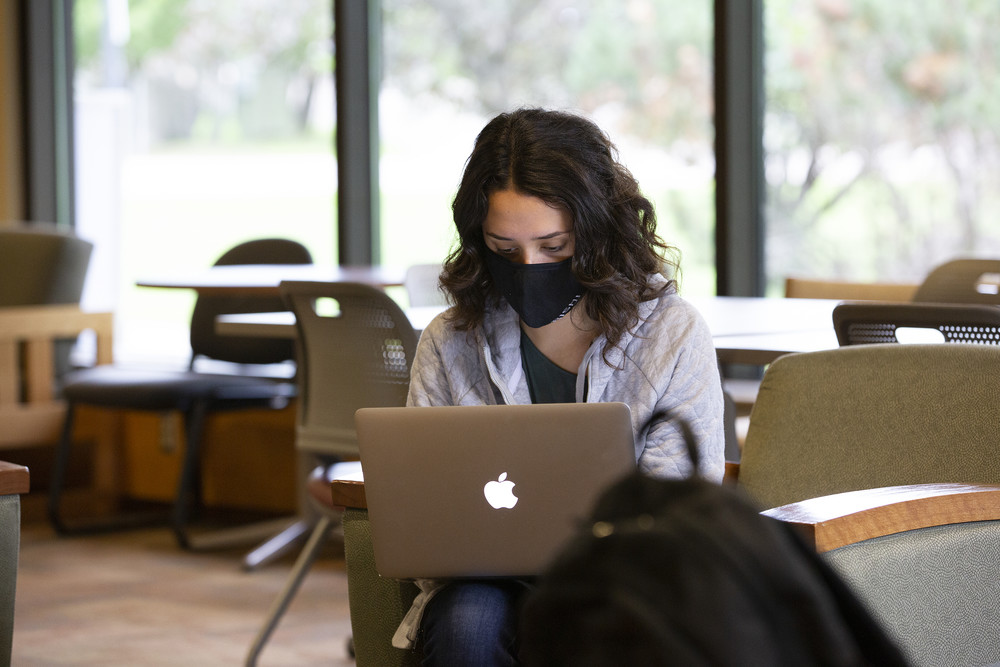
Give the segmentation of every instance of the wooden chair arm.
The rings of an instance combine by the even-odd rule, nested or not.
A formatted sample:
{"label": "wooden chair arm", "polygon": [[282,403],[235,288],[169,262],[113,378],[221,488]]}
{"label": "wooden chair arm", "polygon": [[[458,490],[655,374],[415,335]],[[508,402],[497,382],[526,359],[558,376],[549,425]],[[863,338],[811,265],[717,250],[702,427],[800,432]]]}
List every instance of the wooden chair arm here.
{"label": "wooden chair arm", "polygon": [[30,486],[30,478],[29,469],[24,466],[4,461],[0,461],[0,495],[21,494],[28,493]]}
{"label": "wooden chair arm", "polygon": [[76,305],[38,305],[0,308],[0,425],[0,447],[42,445],[55,441],[65,415],[65,404],[55,396],[55,350],[53,342],[60,339],[72,339],[84,331],[93,330],[96,337],[96,361],[100,364],[112,363],[113,315],[108,312],[84,312]]}
{"label": "wooden chair arm", "polygon": [[767,510],[761,513],[795,526],[819,553],[868,539],[921,528],[957,523],[1000,519],[1000,486],[960,484],[918,484],[862,490],[809,499]]}
{"label": "wooden chair arm", "polygon": [[334,506],[355,509],[367,509],[367,504],[364,485],[364,481],[346,480],[335,480],[331,483],[333,498],[333,502]]}
{"label": "wooden chair arm", "polygon": [[737,484],[738,482],[740,468],[740,464],[735,462],[725,461],[725,469],[723,481],[724,484]]}
{"label": "wooden chair arm", "polygon": [[50,305],[7,307],[0,308],[0,341],[28,341],[42,339],[72,338],[87,330],[93,330],[97,337],[97,363],[111,363],[112,357],[113,314],[109,312],[87,312],[80,309],[76,304]]}
{"label": "wooden chair arm", "polygon": [[333,472],[334,477],[331,481],[331,487],[334,506],[356,509],[367,509],[363,473],[359,462],[341,462],[336,465]]}
{"label": "wooden chair arm", "polygon": [[111,335],[113,317],[111,312],[85,312],[73,303],[65,305],[46,305],[7,307],[0,308],[0,339],[15,338],[51,337],[74,336],[85,330],[95,330],[100,334]]}

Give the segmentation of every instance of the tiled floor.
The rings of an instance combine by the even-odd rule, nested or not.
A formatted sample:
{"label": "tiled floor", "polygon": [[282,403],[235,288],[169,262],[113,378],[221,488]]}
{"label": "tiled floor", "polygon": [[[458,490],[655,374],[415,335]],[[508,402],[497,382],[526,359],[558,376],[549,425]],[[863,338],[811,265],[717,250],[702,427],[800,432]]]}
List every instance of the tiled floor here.
{"label": "tiled floor", "polygon": [[[42,665],[241,665],[274,597],[282,587],[292,563],[292,556],[249,573],[241,568],[242,549],[210,553],[192,553],[179,550],[169,530],[159,529],[115,533],[94,537],[57,538],[45,522],[23,525],[17,592],[12,664],[25,667]],[[345,650],[350,633],[346,577],[340,546],[333,543],[327,553],[318,559],[261,656],[259,665],[353,665]]]}

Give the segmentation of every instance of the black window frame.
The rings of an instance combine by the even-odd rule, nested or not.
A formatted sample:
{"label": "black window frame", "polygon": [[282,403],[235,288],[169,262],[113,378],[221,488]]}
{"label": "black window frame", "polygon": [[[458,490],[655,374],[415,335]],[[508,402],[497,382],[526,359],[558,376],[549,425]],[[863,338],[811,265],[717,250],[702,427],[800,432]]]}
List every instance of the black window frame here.
{"label": "black window frame", "polygon": [[[715,251],[718,295],[758,296],[764,294],[763,79],[763,0],[714,0],[716,207]],[[378,150],[378,93],[380,73],[381,0],[332,0],[334,26],[338,175],[338,262],[343,265],[377,264],[380,260]],[[73,108],[72,100],[73,0],[20,0],[23,65],[25,133],[28,219],[52,221],[71,226],[75,223]]]}

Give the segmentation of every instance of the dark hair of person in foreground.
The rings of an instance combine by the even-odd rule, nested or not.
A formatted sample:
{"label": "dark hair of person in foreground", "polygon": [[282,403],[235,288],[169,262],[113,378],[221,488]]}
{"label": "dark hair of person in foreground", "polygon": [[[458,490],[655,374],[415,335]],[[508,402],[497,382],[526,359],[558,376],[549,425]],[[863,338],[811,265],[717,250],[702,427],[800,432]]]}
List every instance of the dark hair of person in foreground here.
{"label": "dark hair of person in foreground", "polygon": [[695,479],[677,481],[652,479],[636,473],[605,492],[592,515],[592,524],[567,546],[529,596],[521,617],[521,655],[524,665],[585,667],[637,665],[784,665],[800,667],[810,665],[906,665],[903,655],[845,584],[787,525],[759,514],[738,490]]}

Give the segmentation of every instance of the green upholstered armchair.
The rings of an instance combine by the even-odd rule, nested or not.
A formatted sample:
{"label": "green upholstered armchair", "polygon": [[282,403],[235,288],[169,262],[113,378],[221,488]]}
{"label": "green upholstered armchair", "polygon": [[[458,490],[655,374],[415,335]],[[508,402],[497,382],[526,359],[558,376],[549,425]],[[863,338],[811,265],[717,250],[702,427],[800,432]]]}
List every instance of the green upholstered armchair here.
{"label": "green upholstered armchair", "polygon": [[14,608],[20,541],[20,495],[29,492],[29,472],[26,467],[6,462],[0,461],[0,665],[9,665],[11,659],[12,637],[14,622]]}
{"label": "green upholstered armchair", "polygon": [[378,577],[375,568],[367,509],[347,508],[343,520],[345,558],[347,566],[349,602],[355,655],[358,667],[407,667],[419,665],[419,654],[415,651],[396,649],[391,644],[392,637],[418,591],[416,584]]}
{"label": "green upholstered armchair", "polygon": [[52,304],[79,304],[93,246],[90,242],[76,236],[66,229],[47,224],[26,224],[0,225],[0,270],[4,279],[0,281],[0,307]]}
{"label": "green upholstered armchair", "polygon": [[15,447],[51,444],[57,440],[66,406],[58,397],[58,379],[69,369],[69,354],[76,338],[83,330],[95,331],[98,363],[111,362],[112,315],[108,313],[84,313],[79,305],[93,244],[61,228],[38,223],[0,226],[0,425],[0,447]]}
{"label": "green upholstered armchair", "polygon": [[333,480],[332,495],[334,505],[346,508],[343,518],[345,560],[347,566],[349,603],[355,655],[358,667],[407,667],[420,665],[418,652],[395,649],[391,644],[392,637],[418,591],[416,584],[381,578],[376,571],[363,482],[354,480]]}
{"label": "green upholstered armchair", "polygon": [[801,527],[807,539],[843,577],[898,644],[912,665],[985,665],[1000,662],[1000,532],[1000,485],[926,484],[862,490],[807,500],[763,512],[768,515]]}
{"label": "green upholstered armchair", "polygon": [[877,345],[852,346],[821,352],[786,355],[773,362],[766,371],[751,415],[740,466],[729,466],[739,483],[762,508],[770,508],[810,498],[861,489],[920,483],[1000,483],[1000,467],[997,407],[1000,403],[1000,347],[980,345]]}
{"label": "green upholstered armchair", "polygon": [[727,474],[772,516],[805,525],[812,540],[895,637],[915,665],[982,664],[1000,661],[1000,506],[1000,419],[995,408],[1000,402],[1000,347],[981,345],[897,345],[875,344],[781,357],[767,368],[752,412],[741,464],[728,466]]}

